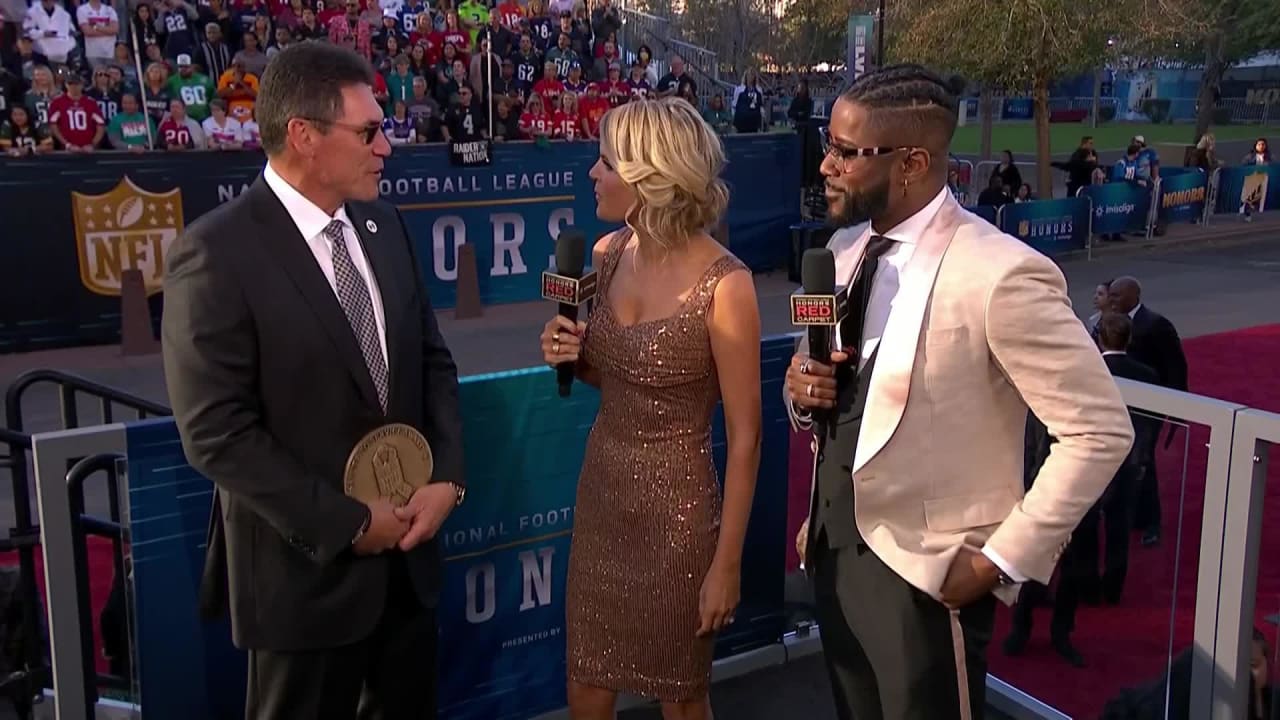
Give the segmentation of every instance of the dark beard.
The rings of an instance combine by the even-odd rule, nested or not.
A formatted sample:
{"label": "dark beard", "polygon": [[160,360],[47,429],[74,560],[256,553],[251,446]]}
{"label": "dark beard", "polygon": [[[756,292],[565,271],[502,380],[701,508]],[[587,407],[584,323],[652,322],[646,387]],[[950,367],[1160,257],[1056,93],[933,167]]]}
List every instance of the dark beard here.
{"label": "dark beard", "polygon": [[889,182],[886,178],[884,182],[863,191],[839,191],[842,199],[839,212],[828,211],[827,224],[838,229],[865,223],[876,217],[881,216],[888,210],[890,190]]}

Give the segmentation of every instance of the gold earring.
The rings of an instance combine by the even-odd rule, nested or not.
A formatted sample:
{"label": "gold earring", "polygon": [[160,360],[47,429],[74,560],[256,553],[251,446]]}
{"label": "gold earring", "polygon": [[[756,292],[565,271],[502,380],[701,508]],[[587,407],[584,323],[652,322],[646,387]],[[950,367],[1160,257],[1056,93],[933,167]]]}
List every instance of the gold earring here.
{"label": "gold earring", "polygon": [[909,181],[905,179],[903,181],[903,196],[905,197],[908,193],[908,189]]}

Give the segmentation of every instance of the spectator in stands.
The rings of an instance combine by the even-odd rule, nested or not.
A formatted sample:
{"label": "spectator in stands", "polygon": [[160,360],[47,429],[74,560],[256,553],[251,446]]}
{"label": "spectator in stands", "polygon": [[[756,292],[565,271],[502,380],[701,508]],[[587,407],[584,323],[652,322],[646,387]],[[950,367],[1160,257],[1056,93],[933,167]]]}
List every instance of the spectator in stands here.
{"label": "spectator in stands", "polygon": [[600,95],[600,84],[593,83],[588,85],[586,94],[579,99],[579,113],[581,120],[581,130],[583,138],[595,140],[599,138],[599,127],[604,115],[610,108],[608,100]]}
{"label": "spectator in stands", "polygon": [[704,120],[720,135],[732,134],[733,130],[733,114],[725,105],[725,101],[723,93],[718,92],[710,98],[708,107],[703,114]]}
{"label": "spectator in stands", "polygon": [[521,140],[521,134],[519,124],[519,117],[514,109],[515,105],[511,98],[507,96],[497,96],[493,121],[492,137],[494,141]]}
{"label": "spectator in stands", "polygon": [[569,69],[572,65],[581,63],[580,56],[572,49],[570,35],[562,32],[558,36],[557,45],[546,53],[546,64],[554,64],[557,76],[561,80],[567,79]]}
{"label": "spectator in stands", "polygon": [[152,6],[146,2],[140,2],[134,10],[131,20],[131,27],[132,37],[137,38],[138,48],[144,48],[148,45],[160,45],[161,41],[157,33],[156,20]]}
{"label": "spectator in stands", "polygon": [[525,139],[549,138],[552,134],[554,129],[552,116],[545,111],[543,97],[536,93],[530,95],[525,104],[525,110],[520,119],[520,130]]}
{"label": "spectator in stands", "polygon": [[119,19],[115,9],[111,5],[98,0],[87,0],[76,9],[76,17],[79,28],[84,40],[84,52],[86,61],[95,69],[113,61],[116,41],[119,30]]}
{"label": "spectator in stands", "polygon": [[0,63],[0,124],[8,119],[9,109],[17,105],[21,104],[23,92],[26,84],[20,76],[10,71],[8,67]]}
{"label": "spectator in stands", "polygon": [[1113,167],[1110,181],[1115,182],[1128,182],[1137,184],[1143,187],[1149,187],[1149,176],[1145,174],[1146,169],[1139,164],[1141,148],[1138,144],[1130,144],[1126,150],[1125,154]]}
{"label": "spectator in stands", "polygon": [[494,85],[492,89],[492,94],[495,99],[505,97],[514,105],[518,106],[523,103],[523,97],[517,85],[515,77],[515,67],[512,59],[508,58],[501,62],[501,71],[498,77],[494,79]]}
{"label": "spectator in stands", "polygon": [[[1243,158],[1242,165],[1249,166],[1258,166],[1270,164],[1272,160],[1269,150],[1267,138],[1258,138],[1250,152]],[[1264,199],[1259,193],[1241,200],[1240,213],[1244,215],[1246,222],[1252,222],[1253,214],[1259,210]]]}
{"label": "spectator in stands", "polygon": [[514,34],[518,34],[521,20],[525,18],[523,5],[518,0],[504,0],[496,5],[494,14],[498,15],[502,24]]}
{"label": "spectator in stands", "polygon": [[174,97],[170,103],[169,116],[159,125],[158,132],[161,146],[170,151],[197,150],[207,149],[207,141],[199,122],[188,116],[186,105],[180,97]]}
{"label": "spectator in stands", "polygon": [[1099,162],[1094,146],[1094,140],[1092,136],[1084,136],[1079,145],[1067,162],[1053,162],[1052,167],[1068,172],[1067,189],[1067,197],[1075,197],[1080,189],[1090,184],[1093,172],[1098,168]]}
{"label": "spectator in stands", "polygon": [[384,118],[382,126],[382,131],[391,145],[397,146],[411,144],[417,141],[417,131],[415,119],[409,114],[406,100],[398,99],[394,101],[392,113]]}
{"label": "spectator in stands", "polygon": [[92,152],[101,142],[105,135],[105,122],[97,102],[83,94],[83,80],[77,73],[71,72],[65,79],[65,93],[53,99],[49,108],[49,124],[55,139],[60,148],[72,152]]}
{"label": "spectator in stands", "polygon": [[217,96],[215,84],[209,77],[201,73],[196,72],[190,55],[183,54],[176,58],[178,73],[168,79],[168,90],[171,98],[179,98],[183,100],[186,114],[198,124],[209,116],[208,102]]}
{"label": "spectator in stands", "polygon": [[503,24],[502,17],[496,10],[490,14],[488,23],[484,29],[482,36],[488,39],[491,50],[501,58],[506,58],[511,55],[517,43],[517,35]]}
{"label": "spectator in stands", "polygon": [[585,11],[579,4],[575,12],[581,13],[575,16],[571,13],[562,13],[560,20],[560,33],[569,35],[571,48],[576,54],[584,65],[589,64],[594,56],[594,48],[592,42],[592,34],[589,21],[584,18]]}
{"label": "spectator in stands", "polygon": [[453,44],[459,57],[465,63],[469,63],[469,55],[474,47],[471,40],[471,35],[462,27],[458,14],[452,10],[443,13],[445,20],[445,27],[440,36],[443,44]]}
{"label": "spectator in stands", "polygon": [[489,22],[490,13],[488,3],[483,0],[463,0],[458,6],[456,12],[463,30],[468,33],[471,46],[476,48],[479,37],[479,33]]}
{"label": "spectator in stands", "polygon": [[989,206],[997,209],[1012,201],[1006,189],[1003,178],[997,173],[994,173],[989,180],[989,187],[981,192],[978,199],[978,205],[983,206]]}
{"label": "spectator in stands", "polygon": [[527,23],[529,32],[536,48],[540,53],[544,53],[554,45],[555,32],[556,26],[548,12],[544,0],[529,0],[527,7]]}
{"label": "spectator in stands", "polygon": [[254,34],[257,40],[258,47],[269,57],[269,50],[274,41],[275,35],[274,28],[274,24],[270,15],[260,13],[254,19],[252,29],[252,34]]}
{"label": "spectator in stands", "polygon": [[617,107],[629,101],[631,94],[629,84],[622,79],[622,71],[620,63],[614,63],[608,69],[606,80],[601,83],[601,93],[609,103],[611,107]]}
{"label": "spectator in stands", "polygon": [[481,37],[471,58],[468,73],[472,90],[479,104],[489,107],[491,103],[490,83],[501,75],[501,58],[490,49],[488,35]]}
{"label": "spectator in stands", "polygon": [[171,97],[168,82],[169,77],[167,66],[163,63],[151,63],[146,70],[142,90],[146,112],[154,124],[158,125],[167,115]]}
{"label": "spectator in stands", "polygon": [[205,24],[205,40],[201,43],[200,50],[201,64],[206,74],[211,78],[220,78],[230,66],[232,57],[232,51],[225,41],[221,26],[215,22]]}
{"label": "spectator in stands", "polygon": [[33,117],[25,105],[17,105],[10,109],[9,118],[0,124],[0,150],[10,156],[19,157],[54,151],[54,142],[47,125],[33,122]]}
{"label": "spectator in stands", "polygon": [[277,25],[274,32],[275,33],[274,42],[267,50],[267,55],[269,60],[276,54],[280,52],[292,44],[294,40],[292,31],[287,27],[283,25]]}
{"label": "spectator in stands", "polygon": [[34,125],[45,125],[50,123],[50,107],[53,100],[60,96],[60,91],[54,80],[54,75],[48,66],[39,66],[34,69],[30,88],[23,98],[23,104],[28,110]]}
{"label": "spectator in stands", "polygon": [[156,21],[156,30],[163,45],[163,53],[165,58],[174,60],[183,55],[189,56],[197,50],[197,43],[193,30],[199,18],[199,14],[194,6],[182,0],[163,0],[163,9]]}
{"label": "spectator in stands", "polygon": [[813,100],[810,96],[808,82],[802,79],[798,84],[796,94],[787,110],[787,116],[791,121],[794,128],[808,122],[813,113],[814,105]]}
{"label": "spectator in stands", "polygon": [[386,77],[389,99],[385,107],[386,114],[390,115],[393,109],[392,103],[399,101],[406,101],[413,96],[414,79],[423,77],[410,71],[410,59],[405,55],[401,54],[394,59],[394,70]]}
{"label": "spectator in stands", "polygon": [[156,44],[148,44],[143,51],[144,56],[143,60],[144,64],[159,63],[163,65],[170,75],[175,69],[175,65],[164,57],[160,46]]}
{"label": "spectator in stands", "polygon": [[[103,67],[94,71],[92,86],[85,93],[89,98],[98,104],[100,115],[107,125],[120,110],[122,99],[120,90],[113,87],[111,81],[109,73]],[[103,142],[98,146],[102,149],[110,149],[110,144],[104,136]]]}
{"label": "spectator in stands", "polygon": [[744,72],[741,88],[736,96],[734,111],[734,125],[737,133],[753,133],[762,131],[763,117],[764,96],[758,85],[758,73],[751,68]]}
{"label": "spectator in stands", "polygon": [[580,98],[586,94],[589,83],[582,76],[582,66],[576,62],[569,67],[568,77],[563,82],[566,92],[577,96]]}
{"label": "spectator in stands", "polygon": [[261,144],[260,129],[251,110],[251,116],[242,123],[242,131],[244,142],[245,149],[261,149]]}
{"label": "spectator in stands", "polygon": [[219,98],[210,102],[210,116],[202,122],[201,127],[206,139],[208,150],[240,150],[243,146],[243,129],[241,123],[235,118],[230,116],[227,111],[227,103]]}
{"label": "spectator in stands", "polygon": [[696,82],[687,74],[684,61],[679,55],[673,55],[670,64],[670,72],[659,80],[655,87],[658,97],[677,96],[683,96],[686,87],[692,88],[696,97]]}
{"label": "spectator in stands", "polygon": [[[255,33],[249,32],[242,37],[243,47],[232,57],[233,63],[238,62],[242,63],[247,73],[260,77],[265,70],[269,59],[266,54],[261,48],[258,37]],[[368,43],[368,35],[362,36],[362,41]],[[357,52],[361,52],[361,48],[356,48]],[[368,54],[362,52],[367,59]],[[368,50],[367,46],[363,49]]]}
{"label": "spectator in stands", "polygon": [[618,57],[616,43],[612,41],[607,41],[603,43],[600,56],[594,59],[591,77],[592,80],[597,82],[607,80],[609,67],[620,62]]}
{"label": "spectator in stands", "polygon": [[1031,187],[1028,183],[1022,183],[1018,188],[1013,200],[1016,203],[1022,203],[1031,202],[1036,200]]}
{"label": "spectator in stands", "polygon": [[430,10],[424,3],[419,0],[407,0],[397,11],[400,22],[400,28],[402,33],[407,36],[410,35],[420,27],[420,22],[419,17],[425,15],[430,19]]}
{"label": "spectator in stands", "polygon": [[444,137],[445,141],[465,141],[474,140],[488,136],[487,121],[481,110],[474,101],[474,96],[469,86],[463,85],[458,91],[456,104],[452,105],[445,113],[445,120],[443,126]]}
{"label": "spectator in stands", "polygon": [[533,88],[536,82],[541,78],[544,61],[535,48],[533,38],[528,34],[521,34],[518,43],[518,50],[512,57],[515,68],[515,81],[517,87],[525,98],[534,91]]}
{"label": "spectator in stands", "polygon": [[121,110],[110,119],[107,126],[107,135],[112,149],[133,152],[142,152],[150,149],[152,140],[157,131],[156,124],[143,112],[137,96],[131,93],[125,93],[121,99]]}
{"label": "spectator in stands", "polygon": [[195,23],[197,31],[211,23],[219,25],[223,39],[228,45],[232,53],[239,47],[239,39],[244,31],[239,15],[234,13],[227,6],[226,0],[207,0],[207,2],[199,2],[197,6],[198,17]]}
{"label": "spectator in stands", "polygon": [[637,52],[637,64],[642,68],[644,78],[650,88],[656,85],[659,79],[656,68],[652,63],[653,57],[652,49],[647,45],[641,44]]}
{"label": "spectator in stands", "polygon": [[24,35],[33,39],[35,50],[53,62],[60,65],[67,64],[76,56],[76,31],[71,16],[58,0],[40,0],[30,6],[25,17],[23,27]]}
{"label": "spectator in stands", "polygon": [[398,35],[388,35],[381,46],[375,45],[375,55],[372,63],[376,72],[385,76],[395,72],[397,58],[404,56],[407,70],[409,65],[408,57]]}
{"label": "spectator in stands", "polygon": [[556,64],[549,59],[543,64],[543,77],[533,86],[533,92],[541,97],[547,110],[552,113],[559,106],[559,97],[565,90],[563,83],[559,80]]}
{"label": "spectator in stands", "polygon": [[652,85],[648,79],[645,68],[641,64],[637,63],[632,65],[630,78],[628,78],[627,83],[629,95],[632,100],[641,100],[649,98],[652,92]]}
{"label": "spectator in stands", "polygon": [[581,127],[578,105],[578,96],[572,92],[565,92],[560,97],[559,106],[553,114],[553,138],[571,141],[578,139]]}
{"label": "spectator in stands", "polygon": [[693,107],[701,112],[702,104],[697,96],[694,86],[690,85],[682,85],[678,95],[677,96],[689,103]]}
{"label": "spectator in stands", "polygon": [[34,46],[33,37],[30,33],[24,30],[19,37],[16,51],[9,59],[9,68],[15,74],[21,77],[28,83],[32,82],[35,68],[42,66],[47,68],[51,66],[49,59],[44,55],[36,51]]}
{"label": "spectator in stands", "polygon": [[[137,75],[138,71],[135,66],[130,48],[126,43],[120,42],[115,45],[115,61],[107,68],[112,74],[113,81],[117,82],[123,89],[135,92],[140,84],[140,80]],[[118,82],[116,76],[117,71],[119,76]]]}
{"label": "spectator in stands", "polygon": [[295,28],[294,32],[299,41],[319,39],[327,37],[327,31],[324,26],[320,23],[316,14],[309,6],[303,10],[301,18],[301,23],[299,27]]}
{"label": "spectator in stands", "polygon": [[1006,149],[1002,153],[1001,161],[993,171],[993,177],[997,176],[1000,177],[1006,194],[1011,195],[1024,183],[1019,170],[1016,165],[1012,152]]}
{"label": "spectator in stands", "polygon": [[439,142],[443,140],[441,127],[443,120],[443,113],[439,104],[428,94],[428,81],[419,75],[412,78],[412,96],[406,100],[408,114],[413,118],[418,143]]}
{"label": "spectator in stands", "polygon": [[613,36],[616,40],[616,35],[622,27],[621,17],[618,9],[613,5],[612,0],[599,0],[591,10],[591,22],[594,35],[599,41],[604,41]]}
{"label": "spectator in stands", "polygon": [[[290,31],[294,31],[302,24],[302,15],[306,5],[304,0],[289,0],[282,4],[280,11],[275,15],[276,25],[287,27]],[[393,12],[392,17],[396,19],[398,24],[398,19]]]}

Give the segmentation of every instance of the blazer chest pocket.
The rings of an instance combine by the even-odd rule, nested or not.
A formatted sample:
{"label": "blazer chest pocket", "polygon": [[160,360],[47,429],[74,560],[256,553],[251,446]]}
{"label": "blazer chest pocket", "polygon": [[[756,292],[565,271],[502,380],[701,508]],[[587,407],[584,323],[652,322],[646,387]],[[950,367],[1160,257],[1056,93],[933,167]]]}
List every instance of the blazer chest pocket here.
{"label": "blazer chest pocket", "polygon": [[971,364],[969,345],[969,330],[965,325],[927,330],[924,339],[924,354],[923,373],[927,389],[937,402],[940,395],[951,399],[969,389],[973,377],[970,372]]}
{"label": "blazer chest pocket", "polygon": [[990,492],[926,500],[924,504],[925,523],[928,529],[935,532],[953,532],[999,524],[1006,519],[1015,501],[1008,491],[1000,490]]}

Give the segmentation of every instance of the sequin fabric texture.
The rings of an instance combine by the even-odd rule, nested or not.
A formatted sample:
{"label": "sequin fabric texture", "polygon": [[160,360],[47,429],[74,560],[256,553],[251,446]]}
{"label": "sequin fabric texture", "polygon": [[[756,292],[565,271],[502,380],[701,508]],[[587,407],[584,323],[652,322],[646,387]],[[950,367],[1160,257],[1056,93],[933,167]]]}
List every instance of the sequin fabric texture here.
{"label": "sequin fabric texture", "polygon": [[567,591],[568,678],[580,683],[667,701],[693,700],[708,690],[714,639],[697,637],[699,591],[716,549],[720,518],[720,493],[711,453],[710,424],[720,394],[705,319],[717,282],[743,264],[726,254],[707,269],[682,306],[670,317],[631,325],[619,324],[605,298],[629,232],[615,235],[603,261],[597,303],[588,322],[582,357],[599,372],[602,396],[599,412],[589,437],[579,483]]}

